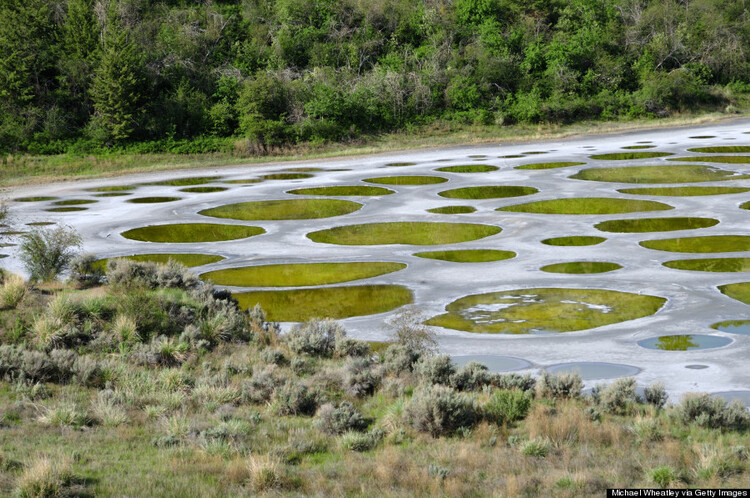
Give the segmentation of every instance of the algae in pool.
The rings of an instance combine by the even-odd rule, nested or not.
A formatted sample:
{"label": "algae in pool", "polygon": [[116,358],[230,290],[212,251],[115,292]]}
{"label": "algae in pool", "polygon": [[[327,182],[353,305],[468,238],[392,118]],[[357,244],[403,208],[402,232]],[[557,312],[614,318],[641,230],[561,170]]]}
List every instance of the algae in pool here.
{"label": "algae in pool", "polygon": [[517,166],[516,165],[515,169],[524,170],[529,170],[552,169],[559,168],[582,165],[587,164],[583,162],[546,162],[544,163],[536,163]]}
{"label": "algae in pool", "polygon": [[152,254],[140,254],[136,255],[120,256],[98,260],[94,264],[95,268],[105,269],[108,262],[113,259],[126,259],[139,262],[151,262],[159,264],[163,264],[167,263],[171,260],[182,264],[188,267],[193,267],[205,265],[217,262],[226,259],[222,256],[203,254],[179,253],[156,253]]}
{"label": "algae in pool", "polygon": [[444,183],[448,181],[448,179],[442,177],[428,176],[394,176],[390,177],[380,177],[363,179],[364,182],[392,185],[403,185],[407,186],[412,185],[424,185]]}
{"label": "algae in pool", "polygon": [[472,250],[451,250],[414,253],[414,256],[422,258],[441,260],[445,261],[463,263],[477,263],[498,261],[512,258],[516,256],[516,252],[499,250],[481,249],[474,249]]}
{"label": "algae in pool", "polygon": [[345,215],[361,209],[362,204],[351,201],[331,199],[287,199],[285,200],[255,201],[225,205],[198,211],[201,215],[219,218],[226,218],[240,220],[283,220],[324,218]]}
{"label": "algae in pool", "polygon": [[500,211],[546,214],[593,215],[606,214],[617,214],[635,212],[668,210],[675,209],[671,206],[655,201],[614,198],[568,198],[539,201],[502,207],[495,210]]}
{"label": "algae in pool", "polygon": [[228,190],[228,187],[223,187],[215,186],[213,187],[209,186],[188,187],[179,190],[182,192],[193,193],[209,193],[220,192]]}
{"label": "algae in pool", "polygon": [[693,162],[693,161],[702,162],[722,163],[731,164],[745,164],[750,163],[750,156],[694,156],[690,157],[669,158],[670,161]]}
{"label": "algae in pool", "polygon": [[453,206],[444,206],[436,208],[428,209],[427,211],[432,213],[441,214],[466,214],[476,212],[476,208],[470,206],[466,206],[457,205]]}
{"label": "algae in pool", "polygon": [[712,253],[750,251],[750,236],[742,235],[716,235],[714,236],[705,236],[650,240],[640,242],[640,246],[650,249],[671,252],[698,253]]}
{"label": "algae in pool", "polygon": [[732,320],[728,321],[724,321],[712,324],[711,327],[724,332],[742,335],[750,335],[750,320]]}
{"label": "algae in pool", "polygon": [[667,217],[663,218],[642,218],[613,220],[603,221],[593,226],[602,231],[620,233],[641,233],[686,230],[690,230],[710,227],[718,224],[719,220],[710,218],[688,217]]}
{"label": "algae in pool", "polygon": [[86,189],[89,191],[94,192],[117,192],[133,190],[137,187],[133,185],[117,185],[115,186],[105,186]]}
{"label": "algae in pool", "polygon": [[470,332],[491,333],[526,334],[542,331],[567,332],[593,328],[652,315],[666,302],[665,298],[601,289],[538,288],[531,288],[472,295],[458,299],[446,306],[447,313],[431,318],[425,324]]}
{"label": "algae in pool", "polygon": [[380,187],[357,185],[348,185],[344,186],[339,186],[317,187],[296,189],[287,191],[287,193],[298,195],[340,196],[377,196],[394,194],[394,191],[386,188]]}
{"label": "algae in pool", "polygon": [[260,183],[264,180],[257,178],[252,178],[250,179],[242,179],[225,181],[222,183],[233,184],[249,184]]}
{"label": "algae in pool", "polygon": [[265,233],[263,228],[251,226],[199,223],[153,225],[129,230],[122,233],[123,237],[133,240],[150,242],[173,243],[187,243],[220,241],[242,239]]}
{"label": "algae in pool", "polygon": [[407,265],[402,263],[388,262],[349,262],[345,263],[318,263],[284,264],[250,266],[218,270],[202,274],[201,279],[211,279],[215,284],[243,287],[290,287],[324,285],[346,282],[379,276],[404,269]]}
{"label": "algae in pool", "polygon": [[746,153],[750,152],[750,146],[713,146],[709,147],[699,147],[686,149],[690,152],[701,153],[716,153],[720,154],[725,153]]}
{"label": "algae in pool", "polygon": [[145,183],[141,185],[148,186],[187,186],[198,185],[213,182],[218,180],[222,177],[218,176],[207,176],[203,177],[192,177],[161,181]]}
{"label": "algae in pool", "polygon": [[74,207],[70,206],[72,207],[64,207],[50,208],[45,210],[45,211],[52,212],[70,212],[83,211],[88,209],[89,208],[81,207]]}
{"label": "algae in pool", "polygon": [[587,246],[599,244],[607,240],[607,238],[594,236],[567,236],[565,237],[558,237],[545,239],[540,242],[544,244],[554,246]]}
{"label": "algae in pool", "polygon": [[94,194],[95,197],[115,197],[132,195],[132,192],[106,192],[104,193]]}
{"label": "algae in pool", "polygon": [[444,172],[457,173],[479,173],[486,172],[495,171],[499,169],[498,167],[484,164],[476,164],[472,165],[460,165],[437,168],[436,171]]}
{"label": "algae in pool", "polygon": [[627,152],[623,153],[617,153],[599,154],[588,156],[592,159],[603,160],[633,160],[651,158],[656,158],[670,156],[675,154],[663,152]]}
{"label": "algae in pool", "polygon": [[30,223],[26,223],[27,226],[46,226],[53,225],[56,223],[54,222],[32,222]]}
{"label": "algae in pool", "polygon": [[273,173],[271,174],[267,174],[260,177],[264,180],[288,180],[301,179],[312,178],[314,175],[307,173]]}
{"label": "algae in pool", "polygon": [[53,201],[53,205],[61,206],[80,205],[90,204],[98,202],[97,200],[87,199],[68,199],[66,200],[62,200],[54,202]]}
{"label": "algae in pool", "polygon": [[314,242],[347,245],[375,245],[394,244],[431,245],[450,244],[480,239],[500,233],[502,229],[496,226],[480,224],[456,223],[410,222],[386,222],[366,224],[342,226],[310,233],[306,235]]}
{"label": "algae in pool", "polygon": [[661,166],[633,166],[584,169],[568,178],[592,181],[645,184],[658,183],[690,183],[733,180],[750,178],[750,175],[742,175],[733,171],[723,170],[715,167],[696,165],[665,165]]}
{"label": "algae in pool", "polygon": [[625,146],[621,147],[621,149],[626,150],[634,150],[649,149],[657,147],[654,145],[633,145],[631,146]]}
{"label": "algae in pool", "polygon": [[438,193],[441,197],[460,199],[487,199],[516,197],[530,195],[538,192],[537,188],[522,186],[471,186],[443,191]]}
{"label": "algae in pool", "polygon": [[684,351],[710,349],[724,346],[731,343],[731,339],[725,337],[696,334],[693,335],[687,334],[681,335],[673,335],[657,337],[642,340],[638,342],[639,346],[649,349],[655,349],[667,351]]}
{"label": "algae in pool", "polygon": [[412,303],[413,296],[410,290],[402,286],[390,285],[368,285],[364,286],[349,286],[273,291],[258,291],[233,294],[242,308],[250,308],[258,304],[267,312],[267,319],[271,321],[284,322],[299,322],[318,317],[325,317],[337,319],[381,313]]}
{"label": "algae in pool", "polygon": [[712,135],[703,135],[699,136],[691,136],[688,138],[693,139],[709,139],[716,138],[716,136]]}
{"label": "algae in pool", "polygon": [[731,298],[750,305],[750,282],[743,282],[741,283],[736,283],[717,286],[720,292]]}
{"label": "algae in pool", "polygon": [[512,155],[508,155],[498,156],[498,158],[505,159],[510,159],[521,158],[526,157],[522,154],[510,154]]}
{"label": "algae in pool", "polygon": [[745,272],[750,271],[750,258],[743,257],[737,258],[714,258],[696,259],[676,260],[664,262],[663,266],[670,268],[682,270],[712,272]]}
{"label": "algae in pool", "polygon": [[413,162],[390,162],[392,163],[388,163],[385,165],[391,167],[395,167],[412,166],[417,164]]}
{"label": "algae in pool", "polygon": [[179,197],[163,197],[156,196],[152,197],[146,197],[129,199],[125,202],[132,203],[140,204],[163,203],[176,201],[182,199]]}
{"label": "algae in pool", "polygon": [[40,202],[54,200],[59,199],[59,197],[51,196],[31,196],[29,197],[23,197],[12,199],[15,202]]}
{"label": "algae in pool", "polygon": [[593,274],[610,272],[622,268],[622,266],[616,263],[606,262],[584,261],[577,261],[573,262],[568,262],[552,264],[541,267],[540,270],[551,273],[578,274]]}
{"label": "algae in pool", "polygon": [[704,186],[681,186],[679,187],[655,187],[633,188],[618,189],[617,191],[621,193],[637,195],[668,196],[700,196],[721,195],[743,193],[750,191],[750,188],[740,187]]}

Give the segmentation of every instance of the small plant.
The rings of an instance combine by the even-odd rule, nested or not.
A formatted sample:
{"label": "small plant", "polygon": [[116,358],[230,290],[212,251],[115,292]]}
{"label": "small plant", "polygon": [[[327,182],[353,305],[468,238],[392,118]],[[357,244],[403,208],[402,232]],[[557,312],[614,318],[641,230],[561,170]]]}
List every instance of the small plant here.
{"label": "small plant", "polygon": [[604,411],[611,413],[621,413],[627,408],[628,404],[634,403],[637,399],[636,392],[636,381],[632,378],[625,378],[623,379],[618,379],[604,389],[600,394],[600,403]]}
{"label": "small plant", "polygon": [[343,402],[337,407],[329,403],[320,407],[317,413],[315,424],[321,431],[327,434],[336,435],[342,434],[349,431],[361,431],[365,430],[368,424],[362,416],[350,402]]}
{"label": "small plant", "polygon": [[15,309],[21,302],[26,294],[26,283],[19,275],[11,274],[5,277],[1,287],[0,288],[0,309]]}
{"label": "small plant", "polygon": [[495,390],[483,409],[485,419],[498,425],[509,423],[525,418],[529,411],[531,404],[531,397],[523,391],[515,390]]}
{"label": "small plant", "polygon": [[379,376],[371,369],[372,365],[369,359],[361,358],[356,358],[349,361],[345,367],[345,376],[344,383],[347,393],[352,396],[359,397],[373,394],[375,390],[379,385],[381,380]]}
{"label": "small plant", "polygon": [[477,362],[472,361],[467,364],[459,371],[452,375],[450,380],[451,384],[455,389],[463,391],[472,391],[480,389],[490,382],[491,376],[486,366]]}
{"label": "small plant", "polygon": [[436,384],[451,385],[451,380],[456,372],[456,368],[448,355],[440,355],[438,356],[421,358],[415,367],[415,370],[424,382],[428,384]]}
{"label": "small plant", "polygon": [[381,430],[375,429],[367,433],[353,432],[349,432],[343,435],[341,441],[342,446],[348,450],[360,452],[368,451],[374,448],[383,439],[384,434]]}
{"label": "small plant", "polygon": [[268,364],[277,365],[282,365],[286,363],[286,359],[282,351],[277,349],[267,348],[262,351],[261,355],[261,359],[264,363]]}
{"label": "small plant", "polygon": [[363,341],[352,338],[342,336],[338,336],[335,341],[334,346],[334,357],[364,357],[370,355],[370,345],[365,341]]}
{"label": "small plant", "polygon": [[393,344],[383,351],[381,358],[381,362],[386,372],[390,374],[398,375],[402,373],[407,373],[412,371],[415,365],[422,355],[417,351],[400,344]]}
{"label": "small plant", "polygon": [[490,383],[497,388],[505,390],[513,390],[515,389],[527,392],[531,392],[535,389],[536,381],[530,374],[523,375],[515,374],[496,374],[491,376]]}
{"label": "small plant", "polygon": [[346,331],[339,323],[334,320],[328,319],[314,319],[305,323],[297,325],[290,330],[286,337],[287,343],[292,351],[298,354],[304,354],[312,356],[331,357],[334,351],[336,342],[346,335]]}
{"label": "small plant", "polygon": [[713,397],[706,393],[686,393],[677,408],[677,415],[685,424],[694,423],[703,427],[742,430],[750,426],[750,414],[742,403],[736,400],[728,404],[721,398]]}
{"label": "small plant", "polygon": [[441,385],[429,385],[416,392],[404,411],[405,418],[409,424],[417,430],[428,433],[435,437],[452,434],[462,427],[472,427],[478,420],[478,415],[476,405],[473,399],[467,395],[459,393],[450,387]]}
{"label": "small plant", "polygon": [[94,286],[100,284],[104,276],[104,272],[101,266],[96,266],[96,256],[90,253],[84,253],[74,257],[69,263],[70,274],[69,279],[72,284],[79,288],[84,288]]}
{"label": "small plant", "polygon": [[523,455],[542,458],[546,457],[548,455],[551,446],[549,441],[545,439],[533,439],[523,443],[521,446],[521,452]]}
{"label": "small plant", "polygon": [[282,465],[278,460],[267,455],[253,456],[248,457],[247,465],[249,473],[249,483],[255,492],[260,492],[280,487],[282,483]]}
{"label": "small plant", "polygon": [[45,230],[37,229],[23,235],[23,239],[19,248],[20,258],[24,263],[32,281],[40,281],[45,282],[53,280],[59,275],[66,270],[70,262],[77,253],[81,245],[81,238],[72,228],[63,226]]}
{"label": "small plant", "polygon": [[317,407],[317,398],[316,394],[308,389],[305,385],[291,382],[285,384],[277,388],[274,392],[274,401],[277,413],[281,415],[312,415],[315,411]]}
{"label": "small plant", "polygon": [[437,337],[435,333],[427,326],[423,323],[427,318],[420,309],[414,306],[406,306],[402,310],[385,321],[385,325],[391,332],[391,340],[397,344],[404,346],[410,350],[418,352],[421,354],[429,354],[434,352],[438,349]]}
{"label": "small plant", "polygon": [[57,457],[41,456],[27,464],[18,482],[16,492],[21,498],[34,498],[66,496],[66,491],[74,482],[75,477],[70,459]]}
{"label": "small plant", "polygon": [[554,375],[544,372],[536,385],[537,390],[540,397],[561,398],[576,398],[580,397],[583,385],[581,377],[575,373],[566,373],[558,375]]}
{"label": "small plant", "polygon": [[44,414],[37,419],[42,425],[51,426],[81,428],[92,424],[93,420],[86,412],[74,404],[69,402],[64,402],[52,407],[46,408]]}
{"label": "small plant", "polygon": [[650,477],[652,481],[662,488],[666,488],[672,483],[677,481],[678,479],[677,473],[669,466],[661,466],[654,469],[650,472]]}
{"label": "small plant", "polygon": [[659,409],[663,408],[666,403],[668,397],[663,383],[660,382],[656,382],[644,388],[644,398],[647,403],[652,405]]}

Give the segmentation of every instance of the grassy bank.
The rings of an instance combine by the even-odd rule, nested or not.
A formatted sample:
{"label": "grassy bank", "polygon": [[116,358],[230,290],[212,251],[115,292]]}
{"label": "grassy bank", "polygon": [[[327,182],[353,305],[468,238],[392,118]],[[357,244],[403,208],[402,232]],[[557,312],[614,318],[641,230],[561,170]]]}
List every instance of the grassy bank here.
{"label": "grassy bank", "polygon": [[747,112],[729,115],[715,112],[683,115],[660,119],[640,119],[608,122],[588,121],[565,125],[532,125],[494,126],[442,123],[403,132],[366,137],[351,143],[328,143],[320,145],[304,144],[277,149],[264,156],[249,154],[241,139],[234,143],[232,151],[201,154],[139,154],[124,152],[80,156],[74,155],[39,156],[23,154],[0,157],[0,184],[9,186],[67,180],[113,176],[125,174],[183,169],[201,169],[240,164],[252,165],[279,161],[283,162],[344,157],[371,154],[382,154],[405,150],[449,147],[463,145],[472,145],[532,142],[573,137],[580,135],[622,133],[637,130],[703,125],[745,116]]}
{"label": "grassy bank", "polygon": [[302,324],[283,337],[258,308],[242,314],[226,295],[199,281],[182,266],[119,261],[109,265],[105,286],[92,273],[73,270],[74,283],[31,285],[6,273],[0,294],[0,494],[21,496],[110,495],[130,496],[323,495],[577,496],[602,494],[608,487],[744,487],[750,478],[750,415],[743,406],[692,394],[674,405],[664,405],[665,392],[655,384],[639,399],[633,379],[623,379],[584,398],[577,375],[531,377],[490,373],[476,363],[457,369],[447,357],[431,354],[417,315],[404,313],[390,323],[411,346],[371,344],[348,338],[339,323],[323,320]]}

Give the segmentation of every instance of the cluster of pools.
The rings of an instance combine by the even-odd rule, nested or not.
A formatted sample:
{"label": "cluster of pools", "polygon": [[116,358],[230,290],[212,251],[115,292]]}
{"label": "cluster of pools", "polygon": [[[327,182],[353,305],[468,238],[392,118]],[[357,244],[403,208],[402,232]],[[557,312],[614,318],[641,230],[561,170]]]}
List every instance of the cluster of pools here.
{"label": "cluster of pools", "polygon": [[[82,234],[86,248],[104,258],[127,257],[143,261],[179,260],[216,284],[230,289],[244,308],[260,303],[273,321],[298,322],[320,315],[346,320],[354,335],[376,340],[388,334],[378,324],[401,307],[414,303],[425,312],[425,323],[438,329],[442,346],[459,360],[481,356],[498,371],[540,368],[555,372],[576,367],[587,380],[649,373],[656,379],[658,369],[691,351],[729,350],[680,367],[680,372],[727,368],[726,358],[740,358],[750,347],[746,305],[750,300],[750,244],[750,144],[742,123],[696,130],[675,130],[545,144],[546,150],[523,151],[523,146],[489,146],[311,163],[301,168],[278,165],[226,168],[209,174],[163,173],[17,189],[10,198],[14,217],[28,227],[1,232],[6,266],[21,268],[11,245],[20,234],[41,224],[70,224]],[[720,384],[740,393],[749,382],[735,369]],[[588,360],[639,356],[647,363],[639,366]],[[500,353],[516,351],[522,359]]]}

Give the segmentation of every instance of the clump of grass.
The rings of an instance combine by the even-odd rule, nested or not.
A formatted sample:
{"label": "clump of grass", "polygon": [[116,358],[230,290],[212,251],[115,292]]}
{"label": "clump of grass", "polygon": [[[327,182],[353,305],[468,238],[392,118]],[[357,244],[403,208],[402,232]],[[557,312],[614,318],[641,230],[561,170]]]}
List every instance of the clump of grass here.
{"label": "clump of grass", "polygon": [[22,301],[26,294],[27,290],[26,282],[19,275],[11,274],[4,278],[4,280],[0,289],[0,309],[15,309]]}
{"label": "clump of grass", "polygon": [[283,482],[283,466],[279,460],[268,455],[259,455],[257,456],[251,456],[247,458],[248,478],[250,487],[256,492],[261,492],[271,490],[282,486]]}
{"label": "clump of grass", "polygon": [[43,425],[50,426],[79,428],[91,425],[93,424],[93,418],[89,414],[74,403],[70,402],[62,402],[56,405],[46,408],[41,416],[38,417],[38,421]]}
{"label": "clump of grass", "polygon": [[672,468],[668,466],[660,466],[650,471],[649,476],[651,481],[652,481],[662,488],[666,488],[679,480],[677,472]]}
{"label": "clump of grass", "polygon": [[520,448],[522,454],[528,456],[543,458],[547,456],[550,450],[551,445],[549,441],[545,439],[533,439],[523,443]]}
{"label": "clump of grass", "polygon": [[57,497],[66,496],[66,491],[74,484],[75,478],[72,468],[72,461],[68,458],[41,456],[28,463],[18,481],[16,489],[18,496],[25,498]]}

